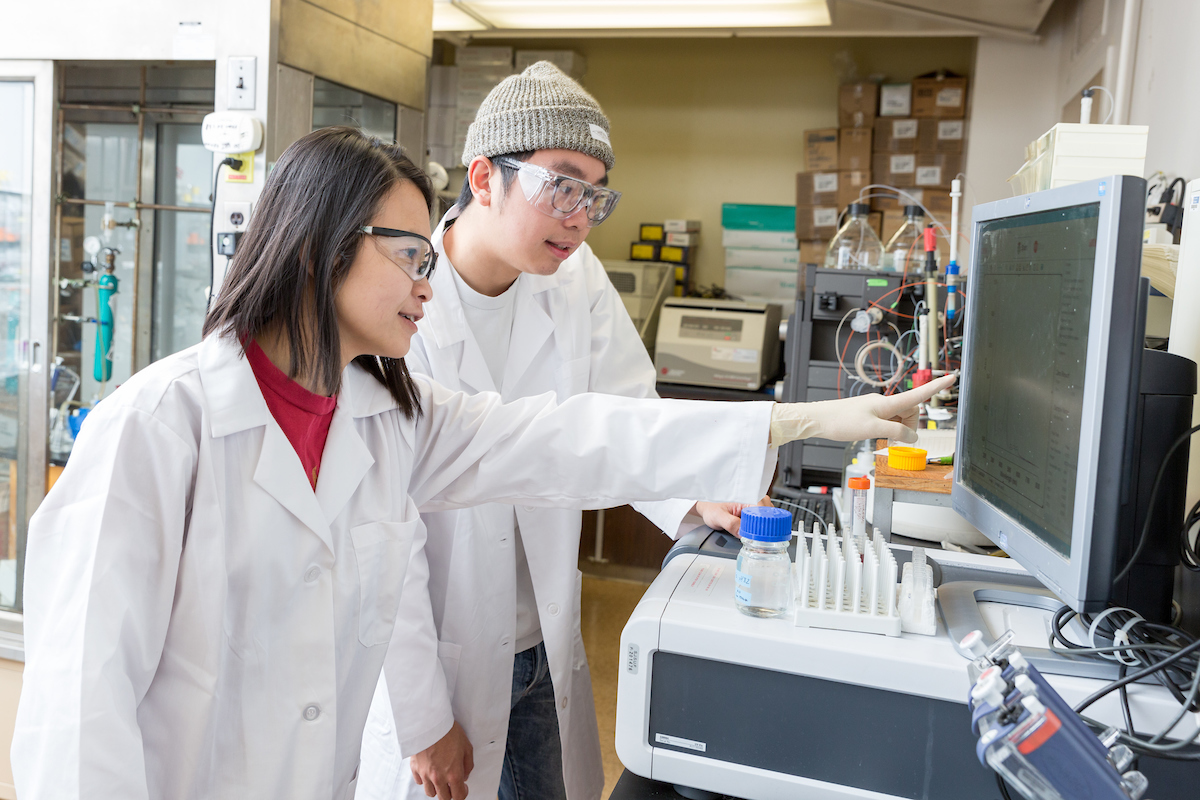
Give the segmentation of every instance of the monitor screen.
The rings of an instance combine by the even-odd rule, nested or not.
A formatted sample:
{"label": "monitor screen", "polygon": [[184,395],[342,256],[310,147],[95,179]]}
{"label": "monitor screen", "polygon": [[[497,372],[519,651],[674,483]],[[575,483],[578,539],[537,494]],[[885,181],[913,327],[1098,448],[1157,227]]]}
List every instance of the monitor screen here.
{"label": "monitor screen", "polygon": [[960,482],[1067,559],[1071,552],[1092,293],[1100,215],[1099,202],[983,222],[976,227],[977,257],[970,273],[983,306],[967,310],[975,316],[967,399],[960,416],[963,428],[960,444]]}

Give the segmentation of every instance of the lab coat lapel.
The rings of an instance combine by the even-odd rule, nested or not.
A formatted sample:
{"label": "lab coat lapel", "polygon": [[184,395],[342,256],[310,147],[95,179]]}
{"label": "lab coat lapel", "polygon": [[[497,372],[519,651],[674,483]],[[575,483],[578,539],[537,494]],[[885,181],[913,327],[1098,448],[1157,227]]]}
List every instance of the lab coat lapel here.
{"label": "lab coat lapel", "polygon": [[515,304],[513,324],[502,389],[505,396],[515,396],[518,382],[527,371],[547,340],[555,333],[555,322],[538,301],[537,295],[558,284],[558,276],[538,276],[525,274],[518,279],[518,292]]}
{"label": "lab coat lapel", "polygon": [[[435,272],[432,283],[434,301],[425,306],[426,321],[434,344],[443,351],[461,342],[463,349],[462,355],[458,362],[459,389],[473,391],[498,391],[479,346],[466,321],[452,271],[453,266],[445,255],[442,243],[445,219],[434,235],[434,244],[444,262],[444,267]],[[447,219],[451,217],[453,210],[447,214]]]}
{"label": "lab coat lapel", "polygon": [[331,521],[335,519],[355,492],[375,461],[354,424],[352,411],[357,405],[354,395],[356,381],[350,380],[348,375],[344,375],[338,405],[330,425],[325,449],[323,453],[316,492],[316,497],[325,519]]}
{"label": "lab coat lapel", "polygon": [[268,409],[260,388],[240,345],[228,337],[210,335],[204,339],[200,347],[199,366],[200,378],[211,416],[211,436],[223,437],[258,427],[264,427],[263,441],[254,473],[254,481],[303,524],[319,536],[332,551],[332,540],[326,519],[315,497],[297,454]]}

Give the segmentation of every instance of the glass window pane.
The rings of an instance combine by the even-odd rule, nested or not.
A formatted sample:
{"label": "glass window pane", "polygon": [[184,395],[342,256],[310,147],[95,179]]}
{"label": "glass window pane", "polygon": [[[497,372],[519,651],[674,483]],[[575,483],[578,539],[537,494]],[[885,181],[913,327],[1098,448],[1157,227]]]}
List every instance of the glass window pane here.
{"label": "glass window pane", "polygon": [[319,78],[315,78],[313,97],[313,130],[338,125],[352,125],[360,127],[364,132],[390,143],[395,141],[397,108],[396,104],[380,99]]}
{"label": "glass window pane", "polygon": [[202,145],[200,125],[164,124],[159,126],[156,201],[160,205],[195,206],[198,212],[156,211],[154,263],[154,296],[152,330],[152,360],[157,360],[199,343],[212,276],[209,245],[211,220],[209,195],[212,190],[212,154]]}
{"label": "glass window pane", "polygon": [[23,371],[21,344],[24,334],[26,311],[21,283],[32,274],[32,176],[33,82],[0,82],[0,607],[20,608],[20,600],[17,596],[18,545],[17,502],[18,471],[24,468],[18,457],[17,447],[20,379]]}

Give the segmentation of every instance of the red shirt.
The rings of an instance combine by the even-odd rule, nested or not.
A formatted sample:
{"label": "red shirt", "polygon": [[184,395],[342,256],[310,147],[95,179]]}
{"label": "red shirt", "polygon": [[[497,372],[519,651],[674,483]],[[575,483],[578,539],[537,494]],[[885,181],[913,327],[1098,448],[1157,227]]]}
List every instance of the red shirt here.
{"label": "red shirt", "polygon": [[337,398],[312,393],[290,378],[273,364],[255,341],[250,340],[245,347],[247,358],[270,411],[296,452],[312,487],[316,487],[320,464],[330,425],[337,403]]}

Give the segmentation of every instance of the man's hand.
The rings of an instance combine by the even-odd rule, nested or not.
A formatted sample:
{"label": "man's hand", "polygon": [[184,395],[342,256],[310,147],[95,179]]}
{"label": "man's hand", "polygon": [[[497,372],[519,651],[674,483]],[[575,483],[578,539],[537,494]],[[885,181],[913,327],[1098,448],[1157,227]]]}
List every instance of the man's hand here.
{"label": "man's hand", "polygon": [[462,727],[456,721],[449,732],[435,744],[410,758],[410,765],[415,781],[423,787],[428,797],[436,797],[440,800],[462,800],[468,796],[466,781],[473,768],[473,749]]}
{"label": "man's hand", "polygon": [[[741,512],[748,504],[697,502],[694,507],[692,513],[701,518],[705,525],[716,530],[723,530],[736,536],[739,532]],[[758,506],[773,506],[768,496],[759,501]]]}

